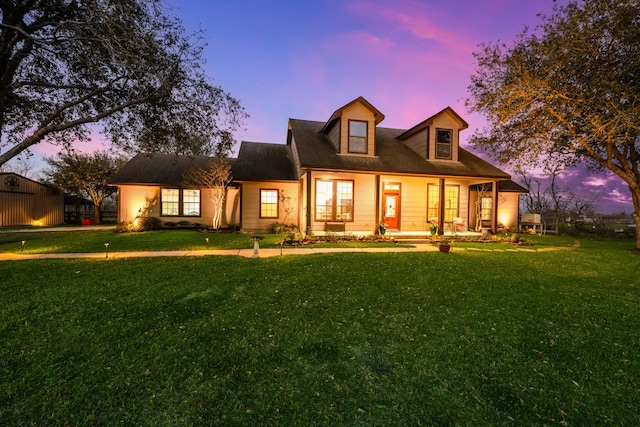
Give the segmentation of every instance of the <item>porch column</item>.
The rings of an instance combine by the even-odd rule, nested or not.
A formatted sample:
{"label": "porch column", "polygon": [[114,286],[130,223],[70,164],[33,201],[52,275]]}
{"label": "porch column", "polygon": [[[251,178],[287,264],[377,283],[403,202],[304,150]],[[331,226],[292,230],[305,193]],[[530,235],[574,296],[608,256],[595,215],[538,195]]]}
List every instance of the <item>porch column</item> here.
{"label": "porch column", "polygon": [[380,203],[381,197],[380,198],[381,188],[380,184],[381,182],[380,175],[375,175],[375,198],[374,202],[375,210],[375,220],[374,229],[377,230],[378,226],[381,222],[381,207]]}
{"label": "porch column", "polygon": [[312,199],[313,201],[312,194],[312,174],[311,170],[307,170],[306,200],[307,206],[307,212],[306,227],[305,232],[311,228],[312,220]]}
{"label": "porch column", "polygon": [[438,222],[438,235],[444,235],[444,229],[445,207],[445,179],[440,177],[439,182],[439,199]]}
{"label": "porch column", "polygon": [[492,202],[493,204],[492,209],[491,230],[494,235],[497,231],[498,215],[498,193],[497,189],[498,183],[497,181],[493,181],[492,186]]}

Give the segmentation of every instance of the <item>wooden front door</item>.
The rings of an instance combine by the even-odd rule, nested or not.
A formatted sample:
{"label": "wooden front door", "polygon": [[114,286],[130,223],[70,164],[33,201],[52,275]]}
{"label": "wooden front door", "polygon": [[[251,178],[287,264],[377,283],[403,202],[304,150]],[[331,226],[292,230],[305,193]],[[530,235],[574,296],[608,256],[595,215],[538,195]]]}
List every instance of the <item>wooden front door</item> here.
{"label": "wooden front door", "polygon": [[383,221],[387,224],[387,228],[396,230],[399,229],[400,209],[401,196],[400,193],[400,184],[384,184],[383,203]]}

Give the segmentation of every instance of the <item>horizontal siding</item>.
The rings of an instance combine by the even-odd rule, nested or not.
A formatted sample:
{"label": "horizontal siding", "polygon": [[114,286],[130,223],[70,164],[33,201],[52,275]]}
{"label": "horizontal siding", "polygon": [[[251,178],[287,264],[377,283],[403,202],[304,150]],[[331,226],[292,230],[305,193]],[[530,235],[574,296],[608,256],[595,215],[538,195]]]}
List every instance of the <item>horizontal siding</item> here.
{"label": "horizontal siding", "polygon": [[428,155],[427,149],[428,141],[428,133],[429,127],[404,140],[403,143],[423,158],[426,159]]}
{"label": "horizontal siding", "polygon": [[430,147],[429,148],[430,158],[435,160],[436,150],[436,129],[449,129],[453,130],[452,135],[452,161],[458,161],[459,133],[459,125],[458,121],[448,114],[444,114],[435,118],[430,128],[429,143]]}
{"label": "horizontal siding", "polygon": [[[292,224],[301,227],[298,222],[299,214],[299,183],[263,182],[261,183],[243,183],[242,188],[242,198],[241,202],[242,216],[242,230],[249,232],[263,232],[268,230],[271,225],[277,222],[280,223]],[[289,205],[292,209],[287,218],[283,204],[279,200],[278,212],[279,218],[260,218],[260,189],[275,189],[279,190],[279,195],[283,194],[289,198]]]}

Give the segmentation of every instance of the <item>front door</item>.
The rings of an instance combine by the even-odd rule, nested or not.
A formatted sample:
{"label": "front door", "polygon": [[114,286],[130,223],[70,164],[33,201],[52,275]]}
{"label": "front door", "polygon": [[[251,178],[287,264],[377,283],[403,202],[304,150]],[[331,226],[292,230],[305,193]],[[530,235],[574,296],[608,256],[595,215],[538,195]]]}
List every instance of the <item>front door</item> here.
{"label": "front door", "polygon": [[400,184],[394,183],[395,184],[387,183],[384,185],[383,202],[383,219],[388,228],[396,230],[399,229],[400,203],[401,199],[400,194]]}

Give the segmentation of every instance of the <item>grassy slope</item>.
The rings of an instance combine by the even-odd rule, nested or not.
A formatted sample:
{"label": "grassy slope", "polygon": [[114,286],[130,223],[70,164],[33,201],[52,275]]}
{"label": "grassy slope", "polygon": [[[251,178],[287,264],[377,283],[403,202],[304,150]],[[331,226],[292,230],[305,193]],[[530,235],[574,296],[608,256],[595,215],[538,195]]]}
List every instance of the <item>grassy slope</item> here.
{"label": "grassy slope", "polygon": [[0,424],[230,424],[263,424],[334,425],[360,423],[371,425],[531,425],[567,423],[571,425],[635,424],[640,406],[640,293],[640,261],[629,242],[603,243],[584,241],[579,249],[561,252],[526,253],[461,251],[452,253],[320,255],[263,259],[224,257],[111,260],[22,261],[0,263]]}

